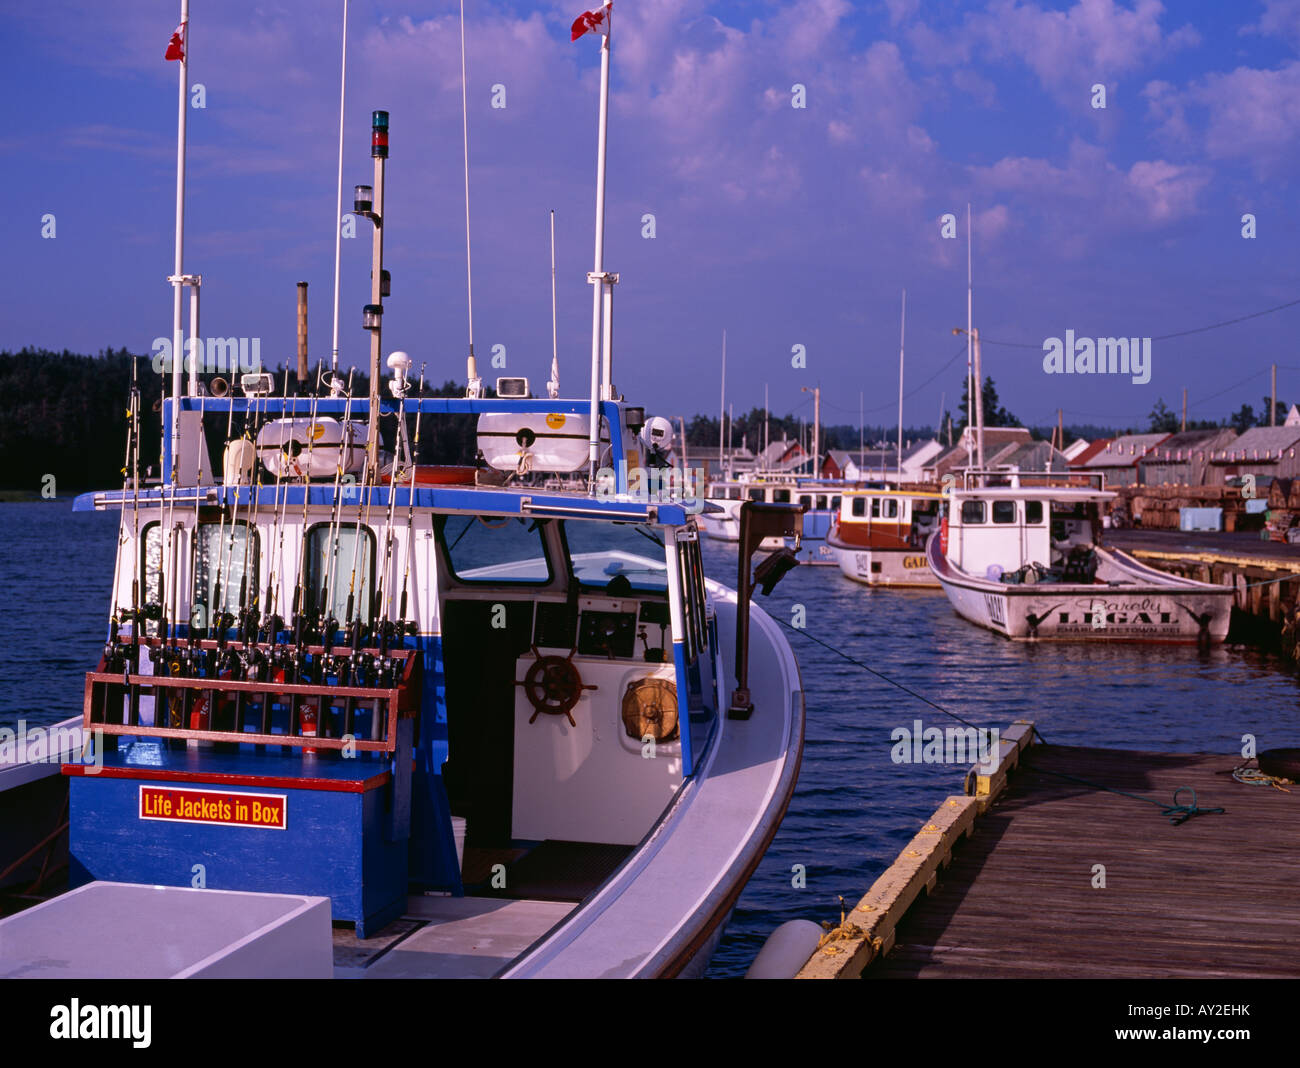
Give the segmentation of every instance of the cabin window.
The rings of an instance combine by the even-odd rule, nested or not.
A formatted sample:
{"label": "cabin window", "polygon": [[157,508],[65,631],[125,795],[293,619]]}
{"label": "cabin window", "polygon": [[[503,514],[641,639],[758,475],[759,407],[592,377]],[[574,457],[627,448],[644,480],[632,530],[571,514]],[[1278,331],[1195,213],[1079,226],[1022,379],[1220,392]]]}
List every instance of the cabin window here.
{"label": "cabin window", "polygon": [[777,489],[773,491],[772,500],[777,503],[790,503],[791,499],[791,491],[788,489]]}
{"label": "cabin window", "polygon": [[1000,500],[992,502],[992,519],[995,524],[1011,524],[1016,522],[1016,501]]}
{"label": "cabin window", "polygon": [[855,517],[864,517],[866,513],[866,499],[861,497],[856,497],[852,499],[852,515]]}
{"label": "cabin window", "polygon": [[899,512],[898,500],[892,498],[887,498],[882,501],[883,516],[886,518],[897,519]]}
{"label": "cabin window", "polygon": [[[371,608],[375,554],[374,550],[375,534],[367,527],[362,527],[358,537],[358,524],[340,524],[331,530],[331,524],[319,524],[309,529],[304,546],[304,580],[309,602],[306,607],[321,606],[326,593],[325,584],[328,577],[328,603],[324,609],[325,619],[331,616],[343,624],[359,615],[365,624],[371,622]],[[348,615],[349,592],[352,596],[352,613]]]}
{"label": "cabin window", "polygon": [[817,495],[817,502],[816,506],[818,510],[826,510],[828,506],[828,501],[826,495]]}
{"label": "cabin window", "polygon": [[962,502],[961,517],[963,525],[978,525],[985,523],[985,502],[981,500],[968,500]]}
{"label": "cabin window", "polygon": [[748,490],[748,496],[751,501],[761,502],[764,501],[764,490],[760,488],[756,488]]}
{"label": "cabin window", "polygon": [[193,549],[192,570],[191,618],[195,626],[205,630],[214,624],[216,614],[223,612],[235,616],[241,609],[241,591],[250,601],[257,591],[259,570],[259,538],[256,528],[242,520],[237,522],[217,523],[202,523],[197,526]]}
{"label": "cabin window", "polygon": [[1025,502],[1025,522],[1029,525],[1034,525],[1041,524],[1043,520],[1043,508],[1042,501],[1036,500],[1029,500]]}
{"label": "cabin window", "polygon": [[801,495],[799,498],[800,505],[806,510],[811,510],[813,506],[813,499],[811,495]]}
{"label": "cabin window", "polygon": [[871,518],[880,518],[881,514],[881,502],[879,498],[871,498]]}
{"label": "cabin window", "polygon": [[739,487],[730,487],[727,491],[727,499],[733,500],[737,500],[741,499],[741,493]]}
{"label": "cabin window", "polygon": [[831,497],[830,509],[837,512],[841,509],[842,498],[837,495]]}
{"label": "cabin window", "polygon": [[[143,578],[141,593],[141,605],[154,604],[161,605],[162,541],[160,524],[156,521],[147,524],[144,528],[139,549],[141,554],[140,573]],[[157,621],[145,621],[142,628],[142,633],[153,636],[158,634],[160,625]],[[129,601],[123,604],[129,607]]]}
{"label": "cabin window", "polygon": [[462,583],[545,585],[552,580],[553,574],[543,539],[544,520],[525,519],[507,516],[472,515],[451,515],[434,517],[434,528],[453,579]]}
{"label": "cabin window", "polygon": [[[667,573],[662,539],[653,526],[641,524],[573,520],[560,523],[560,532],[566,555],[581,586],[606,591],[613,581],[620,587],[625,583],[634,591],[667,594]],[[638,559],[626,559],[627,555]]]}

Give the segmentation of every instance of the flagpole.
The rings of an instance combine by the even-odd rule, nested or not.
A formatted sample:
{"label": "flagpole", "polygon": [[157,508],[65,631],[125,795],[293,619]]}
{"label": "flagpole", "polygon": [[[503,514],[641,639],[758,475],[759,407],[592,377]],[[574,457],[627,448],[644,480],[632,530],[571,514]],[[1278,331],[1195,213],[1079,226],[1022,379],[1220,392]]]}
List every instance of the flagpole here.
{"label": "flagpole", "polygon": [[902,305],[900,321],[900,351],[899,374],[898,427],[898,438],[896,474],[896,488],[901,488],[901,476],[903,441],[903,397],[904,363],[905,317],[906,303],[906,289],[902,293]]}
{"label": "flagpole", "polygon": [[179,403],[182,393],[184,336],[183,331],[183,261],[187,107],[188,103],[188,65],[190,49],[190,38],[188,26],[189,0],[181,0],[181,52],[178,80],[178,132],[175,223],[174,271],[170,279],[173,289],[172,398],[170,461],[169,470],[163,474],[168,482],[174,484],[177,470],[179,445]]}
{"label": "flagpole", "polygon": [[606,0],[603,9],[605,24],[601,47],[601,79],[599,112],[594,267],[589,277],[593,290],[591,391],[589,441],[589,479],[594,484],[598,462],[600,418],[599,403],[602,392],[600,377],[602,364],[601,355],[601,319],[603,290],[608,283],[604,277],[603,261],[607,131],[612,29],[611,6],[610,0]]}
{"label": "flagpole", "polygon": [[551,290],[553,357],[551,371],[551,376],[548,382],[548,396],[553,399],[558,398],[560,385],[559,380],[556,289],[555,238],[554,222],[556,213],[551,208],[550,213]]}
{"label": "flagpole", "polygon": [[349,0],[344,0],[343,13],[338,145],[336,213],[334,222],[335,244],[331,370],[337,370],[339,346],[340,278],[343,189],[344,114],[346,94],[346,63],[348,12]]}
{"label": "flagpole", "polygon": [[460,41],[462,76],[462,110],[466,240],[468,341],[466,398],[477,398],[482,396],[482,382],[477,370],[473,336],[472,283],[470,229],[469,173],[466,65],[464,22],[464,0],[460,1]]}

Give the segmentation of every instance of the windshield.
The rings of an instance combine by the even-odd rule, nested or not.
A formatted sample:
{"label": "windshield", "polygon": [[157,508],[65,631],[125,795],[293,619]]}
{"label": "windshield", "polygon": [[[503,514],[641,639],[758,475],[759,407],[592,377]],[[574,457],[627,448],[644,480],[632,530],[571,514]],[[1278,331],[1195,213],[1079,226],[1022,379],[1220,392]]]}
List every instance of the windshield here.
{"label": "windshield", "polygon": [[607,522],[569,521],[563,524],[563,532],[572,560],[574,571],[583,587],[606,589],[612,581],[622,575],[632,590],[644,592],[667,592],[667,574],[664,548],[660,532],[647,525]]}

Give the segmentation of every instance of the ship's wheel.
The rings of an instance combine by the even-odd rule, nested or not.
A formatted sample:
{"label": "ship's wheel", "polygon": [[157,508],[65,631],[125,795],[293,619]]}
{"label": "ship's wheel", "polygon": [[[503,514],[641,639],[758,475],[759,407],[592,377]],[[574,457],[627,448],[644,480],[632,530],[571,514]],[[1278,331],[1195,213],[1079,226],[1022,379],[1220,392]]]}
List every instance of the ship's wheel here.
{"label": "ship's wheel", "polygon": [[584,690],[596,690],[596,685],[584,684],[577,667],[572,662],[576,649],[567,656],[541,655],[534,645],[533,652],[536,658],[523,680],[515,683],[524,688],[525,695],[534,709],[528,723],[535,722],[539,714],[562,715],[576,728],[572,712]]}

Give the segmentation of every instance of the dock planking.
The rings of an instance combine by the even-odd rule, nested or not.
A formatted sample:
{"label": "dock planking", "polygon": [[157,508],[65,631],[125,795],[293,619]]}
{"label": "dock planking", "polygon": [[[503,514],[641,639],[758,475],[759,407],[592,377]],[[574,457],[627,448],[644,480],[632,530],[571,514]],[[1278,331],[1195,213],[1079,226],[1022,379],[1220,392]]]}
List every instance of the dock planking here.
{"label": "dock planking", "polygon": [[[1180,755],[1038,745],[1027,750],[996,803],[976,821],[972,835],[955,846],[931,893],[918,899],[897,926],[893,951],[876,959],[864,973],[866,978],[1227,978],[1300,977],[1300,895],[1296,883],[1295,851],[1300,842],[1300,786],[1289,792],[1237,783],[1228,772],[1241,761],[1232,755]],[[1156,806],[1050,774],[1061,773],[1172,804],[1175,789],[1191,786],[1201,809],[1224,807],[1226,813],[1198,815],[1176,826]],[[1105,865],[1105,887],[1094,888],[1094,865]]]}

